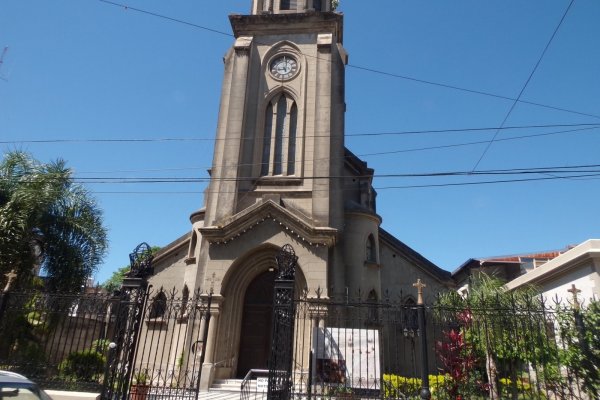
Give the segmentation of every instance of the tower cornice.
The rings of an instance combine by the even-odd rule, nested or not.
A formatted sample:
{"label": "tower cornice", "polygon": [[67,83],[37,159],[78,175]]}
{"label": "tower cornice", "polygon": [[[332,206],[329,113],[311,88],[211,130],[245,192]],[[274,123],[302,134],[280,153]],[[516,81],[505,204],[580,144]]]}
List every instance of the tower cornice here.
{"label": "tower cornice", "polygon": [[294,33],[332,33],[336,39],[337,43],[343,44],[343,14],[334,12],[307,12],[305,13],[269,14],[249,15],[241,15],[233,14],[229,16],[234,35],[237,38],[243,36],[267,35],[288,34],[292,29]]}

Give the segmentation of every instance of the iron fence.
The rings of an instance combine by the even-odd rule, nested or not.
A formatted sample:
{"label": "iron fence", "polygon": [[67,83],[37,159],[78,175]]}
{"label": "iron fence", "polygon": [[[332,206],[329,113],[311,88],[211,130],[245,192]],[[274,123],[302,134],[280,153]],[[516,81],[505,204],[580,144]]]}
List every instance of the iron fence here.
{"label": "iron fence", "polygon": [[[596,399],[600,385],[598,371],[600,315],[597,302],[577,310],[560,302],[544,301],[540,297],[520,298],[508,296],[504,299],[492,298],[483,303],[466,298],[452,304],[442,298],[427,307],[401,301],[401,295],[396,300],[388,299],[381,301],[302,299],[296,302],[295,332],[293,346],[293,379],[292,397],[327,399],[426,399]],[[426,330],[418,324],[420,313]]]}
{"label": "iron fence", "polygon": [[[208,296],[199,291],[192,293],[160,290],[144,292],[140,298],[121,295],[114,296],[100,293],[75,294],[28,292],[7,292],[0,295],[0,369],[16,371],[37,382],[46,389],[78,390],[109,393],[106,398],[142,398],[141,393],[149,394],[154,398],[185,398],[196,397],[199,382],[204,333],[207,319]],[[131,344],[133,362],[127,366],[128,354],[119,354],[127,341]],[[136,341],[131,334],[123,335],[128,326],[137,326]],[[134,319],[140,322],[134,325]]]}
{"label": "iron fence", "polygon": [[[293,308],[293,328],[289,359],[291,365],[289,397],[324,400],[345,399],[415,399],[424,398],[449,399],[597,399],[600,388],[600,305],[596,301],[582,306],[532,297],[503,296],[484,299],[445,296],[426,306],[418,305],[402,296],[365,301],[364,297],[337,299],[326,299],[318,297],[297,299]],[[110,385],[110,399],[172,398],[191,399],[197,396],[205,337],[209,320],[209,296],[201,293],[156,290],[145,292],[141,300],[97,293],[79,294],[18,293],[10,292],[0,295],[0,368],[23,373],[46,388],[100,391]],[[115,368],[116,351],[132,337],[118,333],[135,317],[139,321],[132,362],[127,368]],[[130,307],[140,301],[142,308]]]}

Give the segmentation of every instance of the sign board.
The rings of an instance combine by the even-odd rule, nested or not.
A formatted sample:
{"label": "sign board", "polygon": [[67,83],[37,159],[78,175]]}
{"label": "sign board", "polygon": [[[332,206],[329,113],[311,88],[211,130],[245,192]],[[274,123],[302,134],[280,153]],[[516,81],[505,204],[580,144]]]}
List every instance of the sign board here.
{"label": "sign board", "polygon": [[313,378],[315,382],[343,385],[354,389],[375,390],[380,390],[380,370],[379,331],[371,329],[332,328],[315,327],[313,331]]}
{"label": "sign board", "polygon": [[256,391],[259,392],[267,392],[268,390],[268,378],[266,377],[257,377],[256,382]]}

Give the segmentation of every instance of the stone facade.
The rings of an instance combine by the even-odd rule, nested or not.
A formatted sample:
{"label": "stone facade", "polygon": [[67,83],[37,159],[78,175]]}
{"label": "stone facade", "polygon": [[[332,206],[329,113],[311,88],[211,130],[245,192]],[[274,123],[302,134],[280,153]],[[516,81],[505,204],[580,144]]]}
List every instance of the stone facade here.
{"label": "stone facade", "polygon": [[297,254],[296,293],[329,298],[360,292],[365,300],[377,300],[390,293],[403,295],[414,300],[412,283],[419,278],[427,284],[429,294],[454,286],[449,275],[381,228],[382,219],[376,212],[376,194],[372,186],[373,170],[344,146],[345,70],[348,56],[343,46],[343,15],[331,11],[330,1],[304,0],[293,1],[253,0],[251,15],[233,15],[229,17],[236,39],[224,59],[224,73],[211,179],[204,201],[205,207],[191,215],[192,231],[166,247],[155,258],[155,274],[150,280],[154,287],[184,287],[214,291],[212,316],[201,386],[208,387],[214,378],[228,378],[243,375],[240,365],[252,366],[243,350],[248,327],[243,315],[256,301],[248,293],[257,293],[275,267],[275,254],[286,244],[290,244]]}

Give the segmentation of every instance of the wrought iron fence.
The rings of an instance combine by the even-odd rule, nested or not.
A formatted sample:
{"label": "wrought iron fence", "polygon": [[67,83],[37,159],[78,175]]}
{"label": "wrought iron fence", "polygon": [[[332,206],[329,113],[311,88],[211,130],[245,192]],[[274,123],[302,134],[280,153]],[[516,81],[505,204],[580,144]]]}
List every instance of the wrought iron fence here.
{"label": "wrought iron fence", "polygon": [[[596,399],[600,386],[599,372],[600,350],[598,341],[600,314],[597,302],[575,311],[569,304],[543,300],[539,297],[518,298],[510,295],[503,299],[491,298],[482,303],[468,298],[450,303],[442,298],[427,307],[402,301],[402,295],[394,300],[389,298],[381,301],[302,299],[296,302],[295,333],[292,351],[293,357],[292,397],[327,399],[363,399],[370,398],[393,399],[460,399]],[[423,315],[426,325],[425,336],[419,325],[419,312]],[[424,345],[427,351],[426,359],[421,358]],[[586,319],[586,313],[596,313]],[[428,392],[421,392],[428,385]],[[427,385],[422,380],[427,377]]]}
{"label": "wrought iron fence", "polygon": [[[21,373],[39,383],[43,388],[105,392],[110,384],[109,398],[140,398],[139,393],[146,392],[155,398],[195,397],[199,381],[203,343],[203,334],[206,325],[208,296],[198,291],[192,294],[188,292],[165,291],[161,289],[144,293],[143,298],[127,298],[99,293],[75,294],[28,292],[7,292],[0,295],[0,368]],[[122,327],[132,325],[133,318],[140,321],[132,357],[133,363],[125,368],[123,361],[115,362],[119,349],[124,347],[122,342],[133,342],[132,334],[123,338]],[[119,373],[116,377],[111,373],[112,368]],[[142,302],[139,308],[132,307],[138,302]],[[135,315],[140,309],[142,314]]]}

